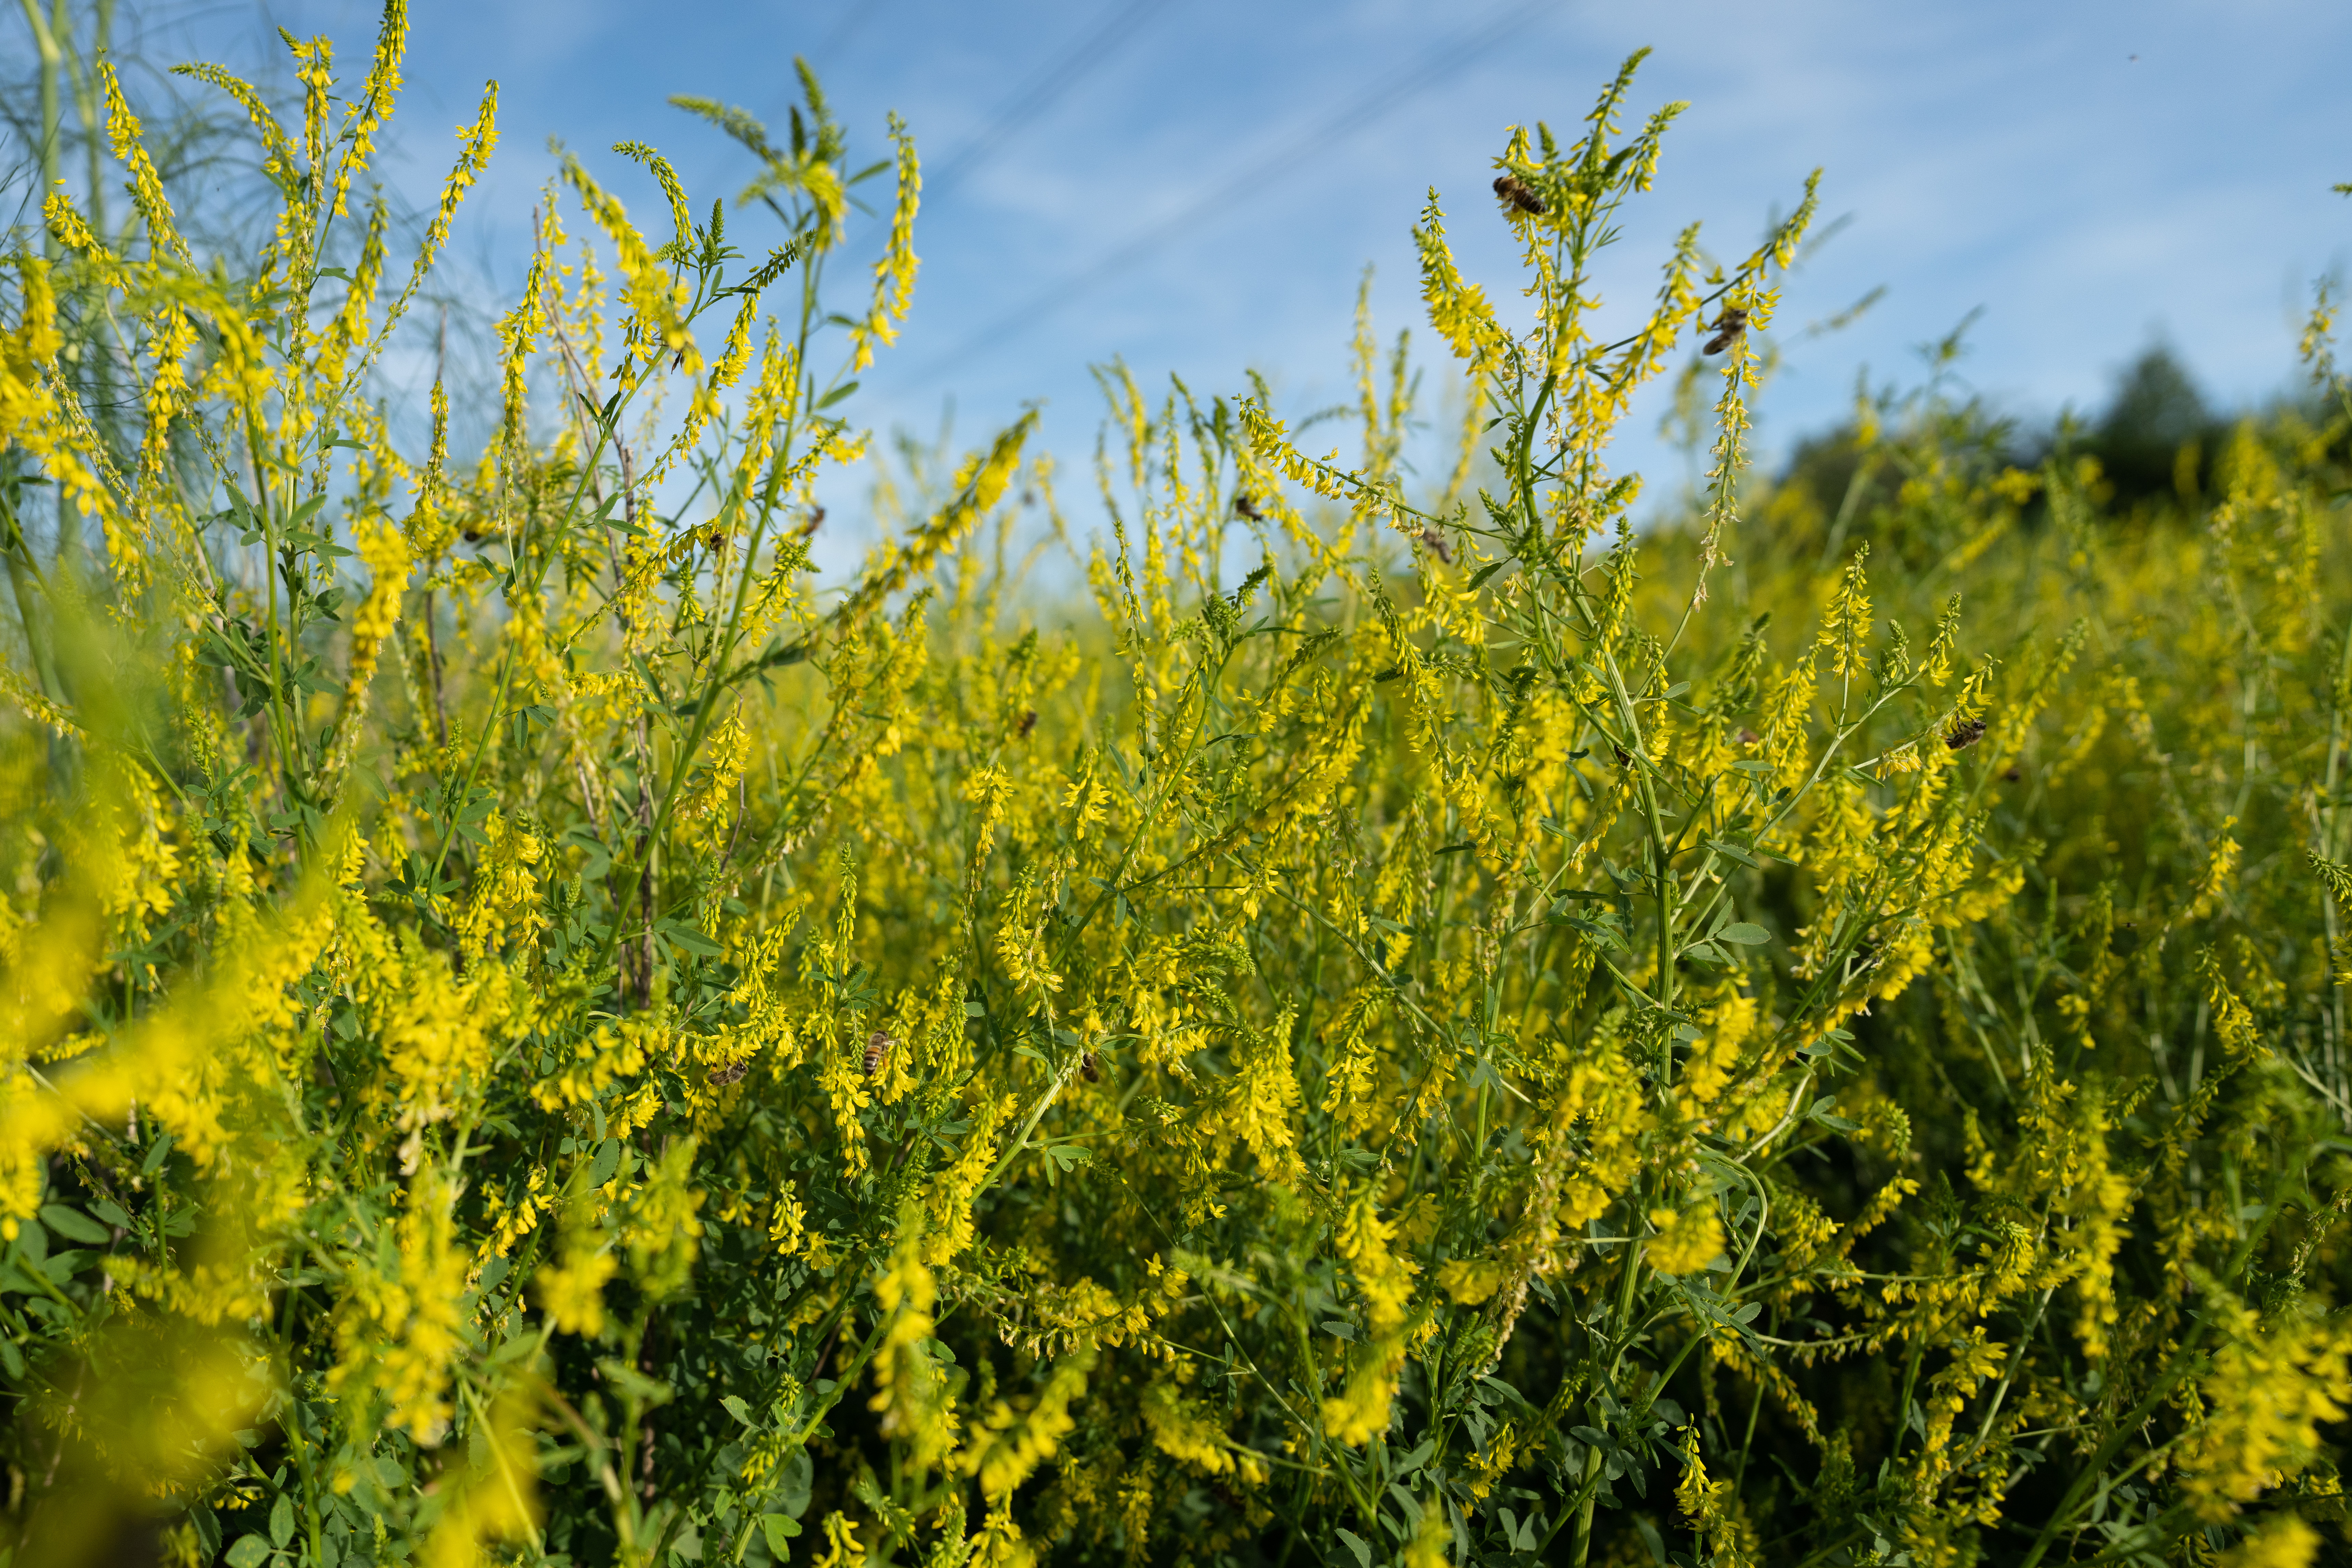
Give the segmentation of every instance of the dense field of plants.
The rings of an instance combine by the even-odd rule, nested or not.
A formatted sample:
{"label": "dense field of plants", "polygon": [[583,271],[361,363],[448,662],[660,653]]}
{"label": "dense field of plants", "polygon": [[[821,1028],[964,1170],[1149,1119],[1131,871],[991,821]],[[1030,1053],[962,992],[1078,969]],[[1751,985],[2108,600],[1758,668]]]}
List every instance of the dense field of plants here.
{"label": "dense field of plants", "polygon": [[[545,198],[483,451],[450,451],[451,408],[391,405],[381,365],[495,140],[493,89],[414,248],[369,195],[406,26],[398,0],[357,80],[302,40],[286,114],[219,69],[283,210],[258,257],[194,246],[110,68],[71,75],[131,195],[113,219],[55,189],[0,298],[0,523],[13,596],[0,678],[0,1356],[6,1562],[917,1564],[2311,1563],[2348,1550],[2336,1447],[2352,1387],[2347,742],[2352,742],[2351,416],[2324,295],[2305,345],[2316,395],[2173,454],[2171,489],[2123,494],[2066,441],[2030,458],[1984,412],[1936,395],[1874,398],[1777,489],[1747,477],[1747,405],[1812,195],[1753,255],[1716,262],[1688,229],[1639,309],[1601,306],[1594,258],[1650,183],[1675,105],[1640,117],[1630,63],[1572,133],[1509,132],[1494,174],[1416,225],[1430,324],[1466,389],[1450,474],[1407,482],[1417,373],[1360,331],[1360,445],[1318,458],[1267,396],[1155,393],[1113,373],[1094,538],[1063,522],[1069,478],[1013,428],[875,490],[890,540],[843,586],[812,574],[815,482],[865,455],[853,385],[909,309],[919,163],[905,129],[863,170],[812,78],[785,129],[699,102],[753,171],[742,201],[689,195],[653,148],[626,143],[643,226],[576,161]],[[1717,434],[1690,515],[1634,531],[1638,480],[1605,464],[1635,387],[1684,369]],[[1507,223],[1524,249],[1523,305],[1458,275],[1445,226]],[[873,274],[838,278],[845,202],[862,183],[897,214]],[[1034,585],[1038,550],[1068,552],[1072,595]]]}

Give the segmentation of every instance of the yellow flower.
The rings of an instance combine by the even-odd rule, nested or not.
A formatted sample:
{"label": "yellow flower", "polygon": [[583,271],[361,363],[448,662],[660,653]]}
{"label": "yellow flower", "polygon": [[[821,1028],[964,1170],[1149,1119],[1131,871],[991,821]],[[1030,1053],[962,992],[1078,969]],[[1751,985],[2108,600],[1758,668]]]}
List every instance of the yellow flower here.
{"label": "yellow flower", "polygon": [[1711,1200],[1702,1200],[1697,1205],[1681,1210],[1664,1208],[1650,1210],[1649,1218],[1656,1232],[1644,1246],[1644,1256],[1649,1264],[1662,1274],[1679,1275],[1699,1272],[1724,1251],[1724,1239],[1719,1219]]}

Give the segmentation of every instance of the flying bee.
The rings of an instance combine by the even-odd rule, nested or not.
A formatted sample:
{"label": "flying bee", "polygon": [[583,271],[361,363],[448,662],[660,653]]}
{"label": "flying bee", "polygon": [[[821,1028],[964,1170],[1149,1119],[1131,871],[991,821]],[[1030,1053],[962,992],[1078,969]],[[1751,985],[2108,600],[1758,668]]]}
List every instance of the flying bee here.
{"label": "flying bee", "polygon": [[1453,560],[1450,546],[1444,537],[1433,529],[1425,528],[1421,531],[1420,538],[1424,546],[1443,563],[1450,565]]}
{"label": "flying bee", "polygon": [[821,505],[812,507],[811,513],[807,521],[797,530],[797,537],[804,539],[812,537],[824,520],[826,513],[824,508]]}
{"label": "flying bee", "polygon": [[1710,329],[1715,335],[1704,345],[1704,354],[1710,355],[1720,353],[1743,336],[1748,319],[1748,311],[1743,307],[1729,307],[1722,311]]}
{"label": "flying bee", "polygon": [[1037,711],[1032,709],[1025,711],[1019,724],[1017,732],[1020,737],[1025,738],[1034,729],[1037,720]]}
{"label": "flying bee", "polygon": [[1529,215],[1541,216],[1548,211],[1547,204],[1532,187],[1517,176],[1506,174],[1493,181],[1493,188],[1497,197],[1512,207]]}
{"label": "flying bee", "polygon": [[1082,1056],[1081,1069],[1083,1075],[1089,1083],[1097,1083],[1100,1081],[1100,1074],[1094,1053],[1088,1051]]}
{"label": "flying bee", "polygon": [[864,1055],[864,1075],[869,1079],[875,1077],[887,1058],[893,1041],[887,1033],[877,1031],[870,1036]]}
{"label": "flying bee", "polygon": [[1250,521],[1261,522],[1265,521],[1263,514],[1258,510],[1251,497],[1244,493],[1235,495],[1233,510]]}
{"label": "flying bee", "polygon": [[1958,752],[1974,744],[1981,739],[1987,731],[1987,721],[1980,717],[1956,726],[1945,738],[1945,745],[1951,751]]}

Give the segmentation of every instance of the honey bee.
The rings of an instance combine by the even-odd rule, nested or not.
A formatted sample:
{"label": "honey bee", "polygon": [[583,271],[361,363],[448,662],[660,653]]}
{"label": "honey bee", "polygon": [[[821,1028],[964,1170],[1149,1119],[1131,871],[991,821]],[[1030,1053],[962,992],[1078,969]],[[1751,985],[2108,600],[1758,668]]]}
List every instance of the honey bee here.
{"label": "honey bee", "polygon": [[1722,311],[1711,327],[1714,336],[1705,344],[1703,353],[1707,355],[1714,355],[1721,353],[1739,339],[1744,332],[1748,320],[1748,310],[1740,307],[1729,307]]}
{"label": "honey bee", "polygon": [[711,1074],[709,1081],[713,1087],[726,1087],[741,1079],[748,1072],[748,1060],[730,1064]]}
{"label": "honey bee", "polygon": [[826,516],[825,509],[821,505],[813,507],[809,518],[796,531],[796,536],[804,539],[813,536]]}
{"label": "honey bee", "polygon": [[888,1052],[893,1043],[892,1038],[887,1033],[877,1031],[870,1036],[864,1055],[864,1075],[869,1079],[875,1077],[887,1058]]}
{"label": "honey bee", "polygon": [[1421,531],[1420,538],[1424,546],[1443,563],[1450,565],[1453,560],[1450,546],[1443,536],[1434,530],[1425,528]]}
{"label": "honey bee", "polygon": [[1253,521],[1264,522],[1265,519],[1256,507],[1251,497],[1244,493],[1236,495],[1234,503],[1234,511]]}
{"label": "honey bee", "polygon": [[1542,197],[1528,184],[1515,175],[1504,174],[1493,181],[1493,188],[1497,197],[1511,206],[1524,213],[1539,216],[1547,212],[1548,208]]}
{"label": "honey bee", "polygon": [[1081,1068],[1083,1075],[1089,1083],[1097,1083],[1100,1081],[1100,1075],[1095,1055],[1090,1051],[1082,1055]]}
{"label": "honey bee", "polygon": [[1037,711],[1033,709],[1026,710],[1019,724],[1017,731],[1019,736],[1025,738],[1034,729],[1037,720]]}
{"label": "honey bee", "polygon": [[1945,737],[1945,743],[1949,750],[1956,752],[1966,749],[1979,741],[1987,731],[1987,721],[1980,717],[1957,726]]}

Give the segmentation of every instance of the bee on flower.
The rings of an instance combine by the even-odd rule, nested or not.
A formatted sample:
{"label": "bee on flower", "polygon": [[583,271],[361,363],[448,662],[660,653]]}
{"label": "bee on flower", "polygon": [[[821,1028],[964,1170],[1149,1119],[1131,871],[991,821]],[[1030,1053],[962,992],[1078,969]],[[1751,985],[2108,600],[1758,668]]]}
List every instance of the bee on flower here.
{"label": "bee on flower", "polygon": [[1728,307],[1721,312],[1709,329],[1713,335],[1704,346],[1703,353],[1711,357],[1724,352],[1743,336],[1748,321],[1748,311],[1743,307]]}
{"label": "bee on flower", "polygon": [[1517,176],[1507,174],[1496,178],[1493,183],[1493,189],[1497,197],[1508,207],[1531,216],[1543,216],[1549,209],[1543,198],[1532,186]]}

